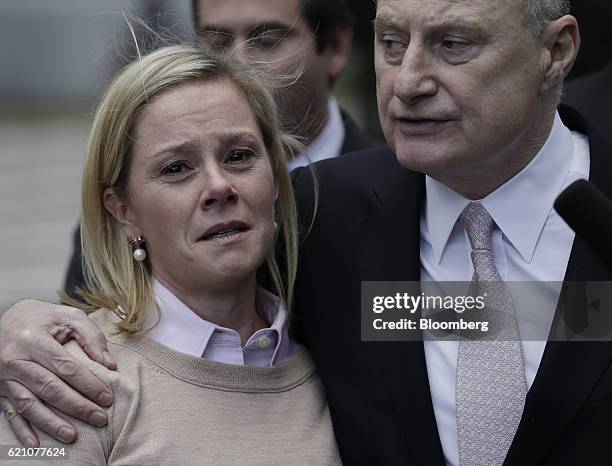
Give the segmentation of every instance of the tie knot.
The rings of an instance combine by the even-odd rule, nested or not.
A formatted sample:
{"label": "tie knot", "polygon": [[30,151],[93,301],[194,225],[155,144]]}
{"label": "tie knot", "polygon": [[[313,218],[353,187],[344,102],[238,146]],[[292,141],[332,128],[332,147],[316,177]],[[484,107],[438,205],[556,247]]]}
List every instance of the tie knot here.
{"label": "tie knot", "polygon": [[459,219],[466,230],[473,250],[491,250],[491,232],[493,228],[494,222],[492,218],[485,208],[480,203],[474,202],[470,202],[465,208],[461,214]]}

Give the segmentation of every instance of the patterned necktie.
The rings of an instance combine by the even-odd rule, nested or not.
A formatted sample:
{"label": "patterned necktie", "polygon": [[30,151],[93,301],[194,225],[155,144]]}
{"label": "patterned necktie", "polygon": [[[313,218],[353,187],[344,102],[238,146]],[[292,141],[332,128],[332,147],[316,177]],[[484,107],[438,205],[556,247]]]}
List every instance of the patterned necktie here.
{"label": "patterned necktie", "polygon": [[502,464],[512,442],[522,415],[527,390],[519,329],[511,296],[495,266],[490,237],[495,222],[480,203],[471,202],[462,212],[460,219],[466,230],[472,246],[471,256],[474,268],[470,290],[482,296],[486,293],[485,306],[481,313],[483,319],[491,321],[497,329],[493,338],[476,340],[460,339],[456,375],[456,400],[459,458],[462,466],[493,466]]}

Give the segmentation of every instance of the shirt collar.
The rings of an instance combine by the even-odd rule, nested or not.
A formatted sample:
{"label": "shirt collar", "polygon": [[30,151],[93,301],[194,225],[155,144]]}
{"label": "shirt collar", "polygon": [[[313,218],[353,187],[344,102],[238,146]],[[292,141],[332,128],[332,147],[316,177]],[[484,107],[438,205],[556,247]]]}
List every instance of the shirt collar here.
{"label": "shirt collar", "polygon": [[[574,148],[570,130],[564,125],[557,112],[549,137],[538,153],[525,168],[493,192],[480,201],[490,214],[501,231],[526,262],[531,262],[538,239],[552,208],[554,200],[561,190],[569,169]],[[426,180],[426,193],[425,219],[435,259],[439,263],[454,226],[460,214],[470,201],[427,175]]]}
{"label": "shirt collar", "polygon": [[[200,317],[188,307],[175,295],[155,279],[152,287],[160,311],[159,322],[146,335],[152,339],[174,350],[199,357],[203,354],[212,336],[215,331],[234,331],[217,325]],[[277,333],[277,342],[275,350],[275,354],[288,337],[286,314],[280,298],[259,287],[256,296],[258,307],[264,318],[272,325],[267,329]]]}
{"label": "shirt collar", "polygon": [[330,96],[327,104],[328,114],[328,118],[322,129],[314,140],[309,144],[304,153],[300,154],[288,161],[287,166],[290,171],[298,167],[305,166],[311,163],[330,158],[337,157],[340,153],[345,136],[345,129],[339,105],[334,97]]}

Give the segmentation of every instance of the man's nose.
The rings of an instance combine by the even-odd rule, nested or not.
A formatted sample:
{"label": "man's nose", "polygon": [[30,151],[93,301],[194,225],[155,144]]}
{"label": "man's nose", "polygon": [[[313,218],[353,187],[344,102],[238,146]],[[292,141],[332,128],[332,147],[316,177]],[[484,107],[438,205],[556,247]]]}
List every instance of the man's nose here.
{"label": "man's nose", "polygon": [[221,167],[216,167],[205,171],[204,176],[205,187],[201,196],[201,209],[208,210],[225,206],[225,205],[237,203],[239,196],[238,192],[229,180],[228,176]]}
{"label": "man's nose", "polygon": [[405,53],[394,83],[394,94],[403,102],[407,104],[415,103],[422,98],[435,95],[438,89],[438,82],[434,72],[434,61],[435,59],[427,49],[425,45],[417,42],[411,42]]}

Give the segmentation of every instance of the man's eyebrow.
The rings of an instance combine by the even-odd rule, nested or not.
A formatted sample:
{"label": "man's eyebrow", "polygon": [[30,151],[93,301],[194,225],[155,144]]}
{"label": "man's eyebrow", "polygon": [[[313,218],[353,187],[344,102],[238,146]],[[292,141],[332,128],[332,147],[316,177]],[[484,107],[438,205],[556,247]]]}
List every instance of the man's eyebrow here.
{"label": "man's eyebrow", "polygon": [[440,20],[442,21],[435,21],[428,27],[432,30],[437,30],[454,28],[465,29],[484,32],[485,28],[481,20],[475,17],[467,16],[458,16]]}
{"label": "man's eyebrow", "polygon": [[398,26],[392,19],[382,16],[377,16],[372,22],[374,29],[375,32],[379,32],[381,29],[386,28],[397,28]]}
{"label": "man's eyebrow", "polygon": [[203,26],[198,28],[197,33],[198,35],[207,34],[207,33],[212,34],[219,34],[232,35],[232,32],[225,28],[221,26],[213,25],[205,25]]}
{"label": "man's eyebrow", "polygon": [[276,32],[281,33],[285,35],[289,35],[295,32],[291,25],[288,25],[277,22],[269,22],[267,23],[263,23],[257,24],[251,27],[246,35],[249,38],[254,38],[259,36],[265,33]]}
{"label": "man's eyebrow", "polygon": [[[295,31],[291,25],[288,25],[277,22],[271,22],[267,23],[262,23],[251,26],[246,33],[246,38],[255,38],[265,33],[278,32],[287,35],[292,35]],[[209,34],[216,34],[233,35],[234,33],[222,26],[213,24],[209,25],[205,25],[200,27],[197,32],[198,35]]]}
{"label": "man's eyebrow", "polygon": [[[438,31],[443,29],[456,28],[468,29],[478,31],[485,31],[482,23],[477,17],[463,16],[456,16],[433,21],[426,27],[432,31]],[[401,25],[392,19],[384,16],[382,17],[378,17],[373,20],[373,24],[375,32],[380,33],[382,29],[388,28],[391,29],[402,29]]]}

